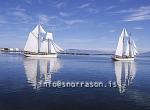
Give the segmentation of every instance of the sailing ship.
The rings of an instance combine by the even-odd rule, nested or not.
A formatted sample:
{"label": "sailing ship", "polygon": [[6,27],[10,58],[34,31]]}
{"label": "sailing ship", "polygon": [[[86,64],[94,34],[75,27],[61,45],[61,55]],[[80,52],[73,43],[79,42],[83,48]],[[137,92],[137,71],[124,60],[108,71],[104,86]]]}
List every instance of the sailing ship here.
{"label": "sailing ship", "polygon": [[63,49],[56,44],[53,39],[53,34],[51,32],[47,32],[43,29],[41,25],[40,24],[36,26],[32,32],[30,32],[25,46],[24,51],[25,51],[24,55],[27,57],[47,57],[45,58],[53,57],[57,57],[59,52],[63,51]]}
{"label": "sailing ship", "polygon": [[120,93],[124,93],[126,91],[127,87],[128,87],[132,84],[134,79],[136,75],[136,63],[134,61],[130,61],[126,62],[128,61],[124,62],[120,61],[115,61],[114,63],[115,67],[115,71],[116,79],[117,86],[119,90]]}
{"label": "sailing ship", "polygon": [[59,71],[59,70],[62,66],[60,60],[57,58],[41,59],[36,59],[26,58],[24,61],[24,66],[25,72],[27,79],[28,83],[34,88],[32,89],[40,89],[42,87],[46,87],[52,80],[53,75]]}
{"label": "sailing ship", "polygon": [[131,37],[131,35],[129,36],[125,28],[124,28],[119,38],[118,44],[115,54],[112,58],[117,61],[130,61],[134,60],[135,57],[138,53],[137,48],[134,41]]}

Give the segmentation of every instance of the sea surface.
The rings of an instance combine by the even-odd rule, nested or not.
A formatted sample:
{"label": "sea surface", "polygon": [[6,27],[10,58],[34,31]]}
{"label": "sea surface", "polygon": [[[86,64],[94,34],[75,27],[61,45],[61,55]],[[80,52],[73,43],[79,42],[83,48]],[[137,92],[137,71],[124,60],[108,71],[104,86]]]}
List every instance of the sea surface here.
{"label": "sea surface", "polygon": [[[129,62],[116,62],[112,61],[110,55],[84,55],[61,55],[57,58],[45,59],[37,59],[25,58],[22,54],[6,53],[0,53],[0,110],[150,110],[150,57],[137,57],[135,61]],[[73,85],[77,83],[86,83],[82,88],[81,86],[77,87]],[[61,83],[63,82],[64,86],[56,86],[57,82]],[[101,82],[101,87],[96,86]],[[65,85],[66,83],[71,85]],[[92,84],[89,86],[86,84]]]}

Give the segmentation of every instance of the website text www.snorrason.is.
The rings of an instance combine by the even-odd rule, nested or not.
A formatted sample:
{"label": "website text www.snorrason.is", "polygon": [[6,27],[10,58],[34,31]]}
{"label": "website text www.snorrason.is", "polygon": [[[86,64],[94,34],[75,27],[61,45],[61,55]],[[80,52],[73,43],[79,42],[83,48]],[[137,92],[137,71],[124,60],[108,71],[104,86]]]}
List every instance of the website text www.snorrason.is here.
{"label": "website text www.snorrason.is", "polygon": [[109,88],[113,87],[113,88],[117,87],[117,86],[116,82],[110,81],[105,82],[99,81],[63,81],[57,80],[59,81],[50,81],[42,83],[42,87],[46,87],[57,88],[104,88],[111,87]]}

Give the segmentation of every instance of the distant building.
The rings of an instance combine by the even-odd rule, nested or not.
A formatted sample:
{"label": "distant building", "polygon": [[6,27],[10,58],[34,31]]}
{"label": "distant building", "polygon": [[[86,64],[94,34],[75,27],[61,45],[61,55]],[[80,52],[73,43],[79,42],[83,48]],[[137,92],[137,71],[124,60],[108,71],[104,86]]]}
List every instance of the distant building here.
{"label": "distant building", "polygon": [[14,49],[13,48],[9,48],[10,51],[14,51]]}
{"label": "distant building", "polygon": [[0,51],[3,51],[4,49],[5,48],[0,48]]}
{"label": "distant building", "polygon": [[8,48],[4,48],[4,50],[8,51],[10,49]]}
{"label": "distant building", "polygon": [[15,48],[15,51],[19,51],[19,48]]}

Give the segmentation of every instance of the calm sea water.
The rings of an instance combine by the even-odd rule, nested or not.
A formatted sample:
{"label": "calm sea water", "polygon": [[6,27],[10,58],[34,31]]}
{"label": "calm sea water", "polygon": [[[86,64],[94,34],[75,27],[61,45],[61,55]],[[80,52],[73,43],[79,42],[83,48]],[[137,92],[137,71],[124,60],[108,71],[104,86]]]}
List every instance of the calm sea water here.
{"label": "calm sea water", "polygon": [[[33,59],[25,58],[21,55],[9,54],[0,54],[0,110],[63,110],[112,110],[150,110],[150,57],[139,57],[133,62],[114,62],[109,58],[112,56],[75,56],[67,55],[59,56],[59,58],[45,59]],[[82,87],[69,88],[47,87],[42,85],[48,82],[54,82],[57,81],[71,82],[90,81],[98,81],[102,82],[106,84],[111,81],[118,86],[116,87],[98,87],[92,88]]]}

